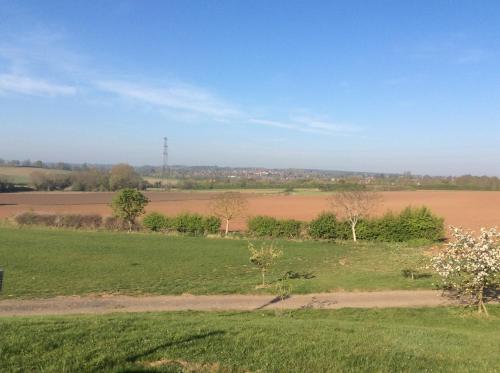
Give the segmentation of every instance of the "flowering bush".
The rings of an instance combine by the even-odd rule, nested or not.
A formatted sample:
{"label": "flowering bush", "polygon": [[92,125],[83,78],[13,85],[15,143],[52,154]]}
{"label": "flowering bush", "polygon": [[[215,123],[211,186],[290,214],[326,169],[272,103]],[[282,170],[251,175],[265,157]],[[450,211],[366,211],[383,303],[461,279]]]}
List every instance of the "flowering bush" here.
{"label": "flowering bush", "polygon": [[452,227],[453,241],[448,244],[446,248],[432,259],[432,265],[435,271],[438,273],[446,287],[456,290],[460,296],[464,296],[470,303],[478,305],[478,312],[488,313],[484,303],[486,290],[494,290],[495,292],[500,283],[500,233],[494,228],[487,229],[482,228],[479,236],[475,237],[472,232]]}

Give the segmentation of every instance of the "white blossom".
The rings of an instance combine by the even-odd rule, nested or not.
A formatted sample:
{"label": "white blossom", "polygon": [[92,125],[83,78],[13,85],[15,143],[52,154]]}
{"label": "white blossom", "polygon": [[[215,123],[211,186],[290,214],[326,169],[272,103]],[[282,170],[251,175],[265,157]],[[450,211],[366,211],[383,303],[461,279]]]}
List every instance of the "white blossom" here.
{"label": "white blossom", "polygon": [[460,294],[472,296],[475,301],[486,311],[483,303],[484,289],[498,286],[500,279],[500,232],[495,228],[486,229],[482,227],[480,234],[476,237],[473,232],[462,230],[461,228],[451,227],[453,240],[447,244],[446,248],[434,257],[432,259],[432,266],[442,279],[444,285],[455,290]]}

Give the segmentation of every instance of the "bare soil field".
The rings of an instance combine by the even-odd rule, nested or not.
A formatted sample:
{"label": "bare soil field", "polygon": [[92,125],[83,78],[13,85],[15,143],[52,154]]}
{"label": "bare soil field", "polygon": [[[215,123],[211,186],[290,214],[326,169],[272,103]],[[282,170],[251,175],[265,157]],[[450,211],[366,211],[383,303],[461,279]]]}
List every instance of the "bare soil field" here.
{"label": "bare soil field", "polygon": [[[388,210],[398,211],[409,205],[416,206],[425,205],[444,218],[447,225],[454,225],[476,230],[483,226],[500,226],[500,192],[466,191],[398,191],[381,193],[383,199],[374,214],[381,214]],[[27,192],[0,194],[0,218],[11,217],[18,213],[28,211],[59,213],[96,213],[104,215],[111,215],[110,202],[114,193],[108,192]],[[307,221],[313,218],[321,212],[330,209],[329,193],[314,195],[285,195],[248,193],[248,215],[268,215],[280,218],[290,218]],[[205,192],[146,192],[151,201],[146,211],[155,211],[173,215],[184,212],[210,213],[209,204],[215,193]],[[232,225],[233,230],[245,229],[245,218],[239,218]]]}

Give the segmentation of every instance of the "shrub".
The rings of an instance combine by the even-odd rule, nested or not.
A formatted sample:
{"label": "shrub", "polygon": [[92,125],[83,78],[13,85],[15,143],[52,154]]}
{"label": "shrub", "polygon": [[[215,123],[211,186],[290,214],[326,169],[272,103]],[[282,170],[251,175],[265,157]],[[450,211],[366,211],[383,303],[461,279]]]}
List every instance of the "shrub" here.
{"label": "shrub", "polygon": [[215,216],[208,216],[204,218],[204,230],[206,234],[218,234],[220,231],[221,223],[221,219]]}
{"label": "shrub", "polygon": [[252,235],[258,237],[272,237],[273,233],[276,229],[277,219],[271,217],[265,216],[256,216],[250,218],[247,223],[248,227],[248,232]]}
{"label": "shrub", "polygon": [[32,225],[36,224],[34,222],[36,218],[36,214],[35,214],[31,212],[27,212],[23,213],[16,215],[14,219],[16,223],[22,226],[25,225]]}
{"label": "shrub", "polygon": [[416,208],[408,207],[402,211],[399,217],[402,228],[404,240],[417,239],[428,239],[434,241],[444,239],[444,219],[433,214],[427,207],[423,206],[424,207]]}
{"label": "shrub", "polygon": [[436,241],[444,238],[444,226],[443,219],[433,214],[428,208],[424,207],[419,208],[407,207],[400,214],[396,214],[389,212],[379,218],[364,219],[358,222],[357,228],[358,238],[365,240],[374,240],[390,242],[403,242],[413,240],[425,240]]}
{"label": "shrub", "polygon": [[86,215],[82,214],[68,214],[66,215],[58,215],[56,221],[56,225],[62,227],[66,228],[83,229],[97,229],[101,227],[102,223],[102,216],[95,214],[90,214]]}
{"label": "shrub", "polygon": [[[363,219],[358,222],[356,226],[357,238],[364,240],[372,241],[379,240],[381,235],[380,228],[380,219]],[[346,223],[349,231],[351,231],[351,227],[350,224]],[[350,235],[352,239],[352,232]],[[391,241],[390,239],[387,241]],[[347,228],[346,231],[347,233]]]}
{"label": "shrub", "polygon": [[[129,224],[122,219],[114,216],[110,216],[105,218],[104,223],[104,227],[106,230],[113,231],[124,231],[129,229]],[[134,224],[133,228],[134,230],[138,230],[138,226]]]}
{"label": "shrub", "polygon": [[59,227],[79,229],[97,229],[101,227],[102,223],[102,218],[100,215],[92,214],[67,214],[63,215],[51,214],[40,214],[32,212],[28,212],[17,215],[14,220],[20,225],[35,225],[53,227]]}
{"label": "shrub", "polygon": [[314,239],[333,239],[337,238],[337,232],[336,234],[337,224],[337,220],[335,214],[326,212],[321,214],[316,218],[310,222],[308,229],[309,236]]}
{"label": "shrub", "polygon": [[144,218],[142,222],[144,227],[151,231],[158,232],[167,230],[169,227],[169,219],[164,215],[156,212],[152,212],[152,213],[147,214]]}
{"label": "shrub", "polygon": [[285,220],[278,220],[273,233],[272,237],[281,238],[299,238],[301,234],[302,223],[299,221],[291,219]]}
{"label": "shrub", "polygon": [[179,232],[188,234],[193,235],[203,235],[204,231],[205,231],[204,220],[202,216],[197,214],[189,214],[185,213],[187,214],[182,214],[175,217],[173,223],[173,228]]}
{"label": "shrub", "polygon": [[338,221],[336,227],[335,231],[336,235],[336,239],[343,240],[347,240],[352,239],[352,237],[351,226],[349,222],[345,221]]}
{"label": "shrub", "polygon": [[256,216],[248,219],[248,232],[252,235],[258,237],[285,238],[298,238],[301,234],[302,223],[299,221],[291,219],[283,220],[279,220],[272,217],[264,216]]}

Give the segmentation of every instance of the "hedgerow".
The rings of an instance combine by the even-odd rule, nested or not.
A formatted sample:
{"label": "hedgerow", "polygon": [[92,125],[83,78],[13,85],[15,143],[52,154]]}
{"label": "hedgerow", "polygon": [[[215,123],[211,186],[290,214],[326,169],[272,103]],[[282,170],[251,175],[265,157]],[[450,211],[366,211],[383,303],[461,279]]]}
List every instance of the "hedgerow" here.
{"label": "hedgerow", "polygon": [[[380,217],[360,220],[356,227],[358,239],[370,241],[403,242],[418,240],[437,241],[444,238],[444,219],[435,215],[428,207],[408,207],[399,213],[389,212]],[[278,219],[267,216],[254,216],[248,220],[247,236],[263,238],[280,238],[287,239],[308,238],[326,240],[349,240],[352,236],[350,224],[346,220],[341,220],[331,213],[322,213],[309,223],[291,219]],[[127,230],[128,226],[122,219],[115,217],[108,217],[104,219],[100,216],[95,214],[46,214],[31,212],[25,212],[16,216],[14,220],[21,226],[40,226],[79,229],[103,229],[113,231],[120,231]],[[209,234],[219,234],[221,223],[220,218],[213,216],[203,216],[198,214],[186,213],[171,217],[155,212],[146,215],[142,221],[142,227],[152,232],[176,232],[189,235],[199,236]],[[132,229],[137,231],[142,228],[137,222]]]}
{"label": "hedgerow", "polygon": [[266,216],[256,216],[248,219],[248,231],[249,235],[257,237],[282,238],[298,238],[301,236],[303,223],[299,221],[291,219],[284,219],[282,220]]}

